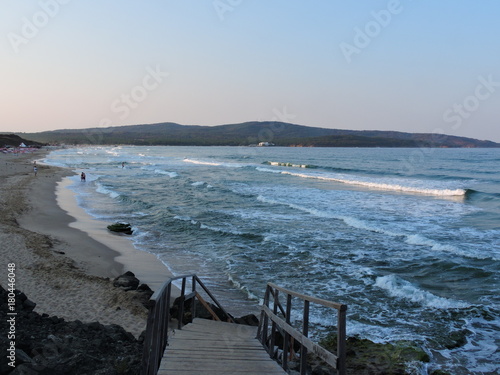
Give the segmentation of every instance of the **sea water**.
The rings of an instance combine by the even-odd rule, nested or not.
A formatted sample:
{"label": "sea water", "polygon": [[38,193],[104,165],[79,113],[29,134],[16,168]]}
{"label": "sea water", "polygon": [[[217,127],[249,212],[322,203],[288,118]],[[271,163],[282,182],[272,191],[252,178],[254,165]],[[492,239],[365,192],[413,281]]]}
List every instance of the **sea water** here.
{"label": "sea water", "polygon": [[[347,333],[380,342],[410,340],[421,344],[432,358],[428,369],[440,368],[455,374],[486,374],[499,372],[500,360],[500,149],[394,149],[240,147],[143,147],[124,146],[70,148],[53,151],[46,158],[46,163],[68,167],[87,176],[85,184],[75,175],[69,188],[75,191],[79,205],[105,225],[118,221],[130,222],[135,232],[130,238],[138,250],[155,253],[176,276],[195,272],[234,315],[256,312],[268,281],[302,293],[348,305]],[[335,323],[334,313],[313,309],[311,319],[318,331]],[[457,332],[467,340],[453,349],[447,337]]]}

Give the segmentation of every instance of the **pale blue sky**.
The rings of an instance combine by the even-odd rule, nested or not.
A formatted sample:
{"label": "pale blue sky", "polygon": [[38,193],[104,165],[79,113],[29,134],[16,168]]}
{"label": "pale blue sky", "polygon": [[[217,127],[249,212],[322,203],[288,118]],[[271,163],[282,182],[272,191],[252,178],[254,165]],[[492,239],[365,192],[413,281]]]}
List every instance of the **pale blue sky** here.
{"label": "pale blue sky", "polygon": [[0,131],[32,131],[173,121],[183,124],[213,125],[258,120],[279,120],[311,126],[348,129],[372,129],[417,132],[435,132],[500,141],[500,1],[477,1],[393,0],[389,1],[207,0],[148,1],[112,0],[0,0]]}

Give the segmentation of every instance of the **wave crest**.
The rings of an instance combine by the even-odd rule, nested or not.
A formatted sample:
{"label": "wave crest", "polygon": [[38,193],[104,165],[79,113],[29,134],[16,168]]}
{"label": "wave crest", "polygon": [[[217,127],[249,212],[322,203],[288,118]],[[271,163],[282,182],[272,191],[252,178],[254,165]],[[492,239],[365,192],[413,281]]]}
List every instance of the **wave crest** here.
{"label": "wave crest", "polygon": [[385,276],[377,277],[374,285],[386,291],[390,296],[433,308],[443,309],[456,308],[465,308],[470,306],[464,302],[451,300],[446,298],[437,296],[431,293],[418,288],[409,282],[400,278],[395,275],[387,275]]}

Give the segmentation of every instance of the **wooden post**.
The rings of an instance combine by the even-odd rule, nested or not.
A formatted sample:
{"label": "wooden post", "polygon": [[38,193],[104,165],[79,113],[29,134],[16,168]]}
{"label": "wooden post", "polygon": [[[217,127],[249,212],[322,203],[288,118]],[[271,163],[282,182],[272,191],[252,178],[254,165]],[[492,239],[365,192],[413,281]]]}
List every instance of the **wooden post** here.
{"label": "wooden post", "polygon": [[[273,359],[275,356],[275,344],[276,328],[276,324],[273,320],[271,323],[271,332],[270,349]],[[273,295],[273,314],[277,314],[278,307],[279,301],[279,292],[278,290],[274,290]]]}
{"label": "wooden post", "polygon": [[[303,336],[308,337],[309,312],[309,306],[310,302],[308,300],[304,300],[303,322],[303,333],[302,331]],[[305,375],[306,374],[307,366],[307,349],[303,344],[301,347],[301,360],[300,371],[301,375]]]}
{"label": "wooden post", "polygon": [[337,370],[339,375],[346,375],[346,318],[347,306],[343,305],[338,311],[337,334]]}
{"label": "wooden post", "polygon": [[178,315],[178,329],[182,329],[182,325],[184,313],[185,292],[186,281],[186,277],[182,277],[181,295],[179,300]]}
{"label": "wooden post", "polygon": [[[263,324],[262,335],[262,343],[265,348],[266,348],[267,344],[268,332],[267,334],[268,326],[268,318],[267,314],[264,314]],[[272,288],[268,285],[266,289],[264,300],[264,306],[269,307],[269,300],[270,288]],[[269,348],[267,348],[268,353],[271,355]]]}
{"label": "wooden post", "polygon": [[165,298],[166,302],[165,323],[165,330],[166,334],[165,343],[165,347],[168,346],[168,331],[170,323],[170,310],[171,290],[171,284],[168,284],[167,288],[166,289],[166,294]]}
{"label": "wooden post", "polygon": [[[293,346],[291,350],[290,349],[290,337],[289,333],[285,331],[284,338],[283,354],[282,365],[283,368],[286,372],[288,369],[288,360],[290,354],[290,360],[291,358],[291,354],[293,350]],[[291,306],[292,296],[289,294],[287,294],[285,320],[287,324],[291,324],[290,314],[291,316]]]}
{"label": "wooden post", "polygon": [[[192,319],[194,320],[196,316],[196,299],[194,299],[192,303]],[[194,275],[193,274],[192,281],[192,292],[195,293],[196,293],[196,280]]]}

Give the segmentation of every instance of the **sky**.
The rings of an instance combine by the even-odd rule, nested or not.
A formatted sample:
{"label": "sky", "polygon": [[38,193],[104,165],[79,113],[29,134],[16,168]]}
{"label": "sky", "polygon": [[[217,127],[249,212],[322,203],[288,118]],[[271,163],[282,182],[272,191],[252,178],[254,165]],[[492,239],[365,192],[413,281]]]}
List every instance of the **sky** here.
{"label": "sky", "polygon": [[500,141],[500,0],[449,0],[329,1],[283,0],[152,0],[148,1],[114,0],[0,0],[0,132],[37,132],[46,130],[173,122],[188,125],[217,125],[253,121],[281,121],[315,127],[361,130],[392,130],[408,132],[437,133]]}

